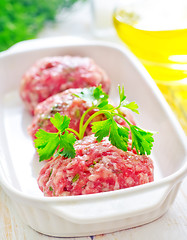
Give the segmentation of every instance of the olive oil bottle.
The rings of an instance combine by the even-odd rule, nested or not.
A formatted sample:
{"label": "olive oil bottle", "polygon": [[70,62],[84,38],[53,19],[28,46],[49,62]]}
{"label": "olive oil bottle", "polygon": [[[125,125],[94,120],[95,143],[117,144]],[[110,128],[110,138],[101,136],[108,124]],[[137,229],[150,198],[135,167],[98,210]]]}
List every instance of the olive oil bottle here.
{"label": "olive oil bottle", "polygon": [[127,1],[120,1],[124,4],[119,4],[114,11],[113,22],[116,30],[119,37],[139,59],[155,81],[178,118],[186,133],[187,133],[187,1],[182,0],[174,1],[148,0],[131,1],[125,0]]}

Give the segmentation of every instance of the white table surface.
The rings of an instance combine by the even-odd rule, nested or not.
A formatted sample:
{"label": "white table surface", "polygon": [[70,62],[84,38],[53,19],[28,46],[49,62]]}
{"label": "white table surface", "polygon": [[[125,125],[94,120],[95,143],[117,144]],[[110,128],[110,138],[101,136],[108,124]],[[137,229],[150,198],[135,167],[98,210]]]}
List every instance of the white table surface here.
{"label": "white table surface", "polygon": [[[98,240],[169,240],[187,240],[187,178],[185,178],[181,186],[174,203],[165,215],[153,222],[139,227],[109,234],[95,236],[93,237],[68,238],[69,240],[80,240],[78,239],[87,240],[91,239]],[[87,4],[79,6],[69,13],[63,13],[63,15],[59,15],[58,23],[49,25],[43,30],[39,36],[39,38],[59,36],[80,36],[89,39],[100,39],[117,42],[121,44],[116,35],[114,30],[106,31],[101,35],[97,35],[93,25],[89,2]],[[64,239],[68,239],[66,238],[60,238],[48,237],[36,232],[22,222],[22,221],[17,215],[12,206],[12,200],[7,197],[0,187],[0,240],[41,240]]]}

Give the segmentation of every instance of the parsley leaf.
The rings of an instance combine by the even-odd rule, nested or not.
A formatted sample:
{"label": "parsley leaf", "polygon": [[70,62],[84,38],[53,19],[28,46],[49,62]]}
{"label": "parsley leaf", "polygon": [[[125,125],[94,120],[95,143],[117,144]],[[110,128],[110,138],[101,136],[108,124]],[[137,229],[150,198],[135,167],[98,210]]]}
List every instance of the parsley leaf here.
{"label": "parsley leaf", "polygon": [[51,158],[54,154],[57,149],[59,150],[55,156],[59,156],[59,153],[65,157],[75,158],[75,150],[73,146],[76,140],[75,136],[67,131],[65,130],[69,127],[70,119],[69,117],[60,115],[61,114],[57,113],[53,116],[55,117],[50,118],[51,123],[58,129],[58,133],[53,133],[47,132],[42,129],[39,129],[36,134],[36,139],[34,140],[35,146],[39,155],[39,161],[47,160]]}
{"label": "parsley leaf", "polygon": [[130,127],[132,135],[132,148],[135,147],[138,154],[146,154],[150,155],[154,140],[152,136],[153,136],[153,133],[145,131],[136,126],[132,125]]}
{"label": "parsley leaf", "polygon": [[105,101],[104,100],[108,99],[108,95],[103,91],[101,85],[97,86],[99,87],[94,87],[93,94],[94,98],[98,101],[99,100]]}
{"label": "parsley leaf", "polygon": [[129,131],[128,128],[123,127],[123,130],[121,129],[122,127],[119,127],[115,121],[113,120],[111,127],[110,135],[109,136],[109,140],[111,141],[112,145],[113,145],[120,149],[124,151],[127,151],[128,141],[127,143],[128,135]]}
{"label": "parsley leaf", "polygon": [[65,129],[67,129],[69,125],[70,121],[70,118],[66,116],[62,116],[61,114],[57,112],[54,116],[55,117],[51,117],[50,120],[53,125],[61,132],[65,131]]}
{"label": "parsley leaf", "polygon": [[64,134],[60,136],[60,149],[64,148],[63,149],[63,150],[59,153],[65,157],[69,157],[74,158],[75,156],[75,151],[74,146],[73,146],[76,140],[75,136],[71,133],[68,133],[66,130]]}
{"label": "parsley leaf", "polygon": [[111,103],[110,105],[107,100],[106,100],[102,102],[96,107],[100,110],[114,110],[115,109],[113,105],[112,107]]}
{"label": "parsley leaf", "polygon": [[58,147],[59,143],[59,138],[57,134],[55,133],[49,133],[41,129],[39,129],[36,134],[36,139],[34,140],[35,146],[37,149],[39,156],[39,161],[41,161],[49,159],[53,155],[55,151]]}
{"label": "parsley leaf", "polygon": [[93,105],[98,105],[102,103],[108,99],[108,95],[104,92],[103,91],[101,85],[97,86],[99,87],[95,87],[85,88],[79,93],[78,94],[74,94],[75,96],[80,98],[89,103]]}
{"label": "parsley leaf", "polygon": [[126,96],[124,94],[124,86],[122,86],[122,88],[118,85],[119,94],[120,98],[120,103],[123,102],[126,98]]}
{"label": "parsley leaf", "polygon": [[113,145],[120,149],[124,151],[127,151],[128,141],[129,129],[118,124],[117,124],[113,118],[110,118],[110,119],[103,121],[96,122],[92,123],[92,130],[97,138],[98,139],[96,140],[100,142],[104,137],[109,136],[109,139]]}
{"label": "parsley leaf", "polygon": [[124,94],[124,86],[122,86],[122,89],[119,85],[118,87],[119,91],[120,101],[119,107],[125,107],[129,109],[138,114],[139,114],[138,109],[138,105],[134,102],[130,102],[130,103],[126,100],[126,96]]}
{"label": "parsley leaf", "polygon": [[129,104],[129,102],[125,100],[125,102],[124,100],[121,104],[121,107],[125,107],[138,114],[139,114],[139,111],[136,109],[138,109],[138,105],[134,102],[130,102]]}
{"label": "parsley leaf", "polygon": [[92,123],[92,132],[95,133],[96,138],[97,136],[97,141],[100,142],[101,142],[101,140],[105,137],[109,135],[110,129],[112,123],[112,119],[109,119],[107,120],[95,122]]}

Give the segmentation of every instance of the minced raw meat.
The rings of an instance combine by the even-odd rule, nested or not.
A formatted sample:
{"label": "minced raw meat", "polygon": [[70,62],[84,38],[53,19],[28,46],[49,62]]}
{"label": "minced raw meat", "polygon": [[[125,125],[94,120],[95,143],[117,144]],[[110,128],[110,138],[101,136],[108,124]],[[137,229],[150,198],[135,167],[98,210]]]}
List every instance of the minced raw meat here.
{"label": "minced raw meat", "polygon": [[88,87],[97,86],[101,84],[104,91],[108,94],[110,87],[110,81],[107,75],[104,70],[99,67],[93,60],[87,57],[69,56],[57,56],[53,57],[49,57],[43,58],[36,62],[31,68],[27,70],[22,79],[21,84],[20,93],[22,100],[32,115],[37,104],[43,101],[47,98],[55,94],[70,88],[81,88]]}
{"label": "minced raw meat", "polygon": [[[79,98],[74,95],[79,93],[84,90],[81,87],[76,89],[69,89],[60,93],[54,95],[50,97],[41,103],[36,106],[35,110],[35,114],[31,124],[28,128],[28,132],[31,137],[35,140],[35,135],[38,129],[42,129],[48,132],[57,132],[57,130],[50,121],[50,118],[54,116],[57,111],[62,115],[66,115],[71,118],[69,127],[79,132],[79,125],[81,117],[86,110],[91,107],[91,104]],[[121,112],[133,125],[137,125],[136,124],[132,115],[129,110],[121,111]],[[123,126],[128,127],[124,119],[117,117],[115,119],[117,123]],[[102,114],[91,120],[94,121],[101,121],[107,118]],[[92,133],[91,128],[91,124],[89,124],[85,132],[85,135],[89,135]],[[94,109],[85,116],[85,121],[98,110]]]}
{"label": "minced raw meat", "polygon": [[153,171],[154,167],[151,158],[145,155],[137,155],[135,150],[131,150],[130,145],[127,152],[122,151],[114,146],[109,142],[108,138],[104,138],[101,142],[97,142],[94,136],[90,135],[81,140],[77,141],[74,146],[76,151],[76,155],[74,159],[66,158],[59,156],[46,163],[40,172],[38,179],[38,184],[40,189],[44,194],[46,196],[67,196],[89,194],[105,192],[132,187],[143,184],[148,183],[153,181],[154,177]]}

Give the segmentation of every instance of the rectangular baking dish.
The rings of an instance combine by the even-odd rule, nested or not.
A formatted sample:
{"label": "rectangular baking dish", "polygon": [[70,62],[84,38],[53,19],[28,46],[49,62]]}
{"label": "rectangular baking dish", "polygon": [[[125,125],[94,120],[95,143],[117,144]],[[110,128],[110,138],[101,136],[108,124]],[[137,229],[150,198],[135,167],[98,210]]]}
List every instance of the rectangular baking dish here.
{"label": "rectangular baking dish", "polygon": [[[174,201],[181,182],[187,173],[187,154],[186,137],[179,124],[154,82],[136,58],[126,48],[107,42],[88,41],[71,37],[69,38],[58,38],[33,40],[20,43],[0,54],[0,184],[13,201],[16,208],[24,223],[37,231],[48,235],[68,237],[85,236],[111,232],[144,224],[152,221],[163,215]],[[24,72],[38,59],[45,56],[66,55],[72,55],[87,56],[93,58],[108,74],[112,82],[112,88],[110,94],[113,101],[117,101],[118,92],[117,85],[124,85],[128,100],[138,102],[140,114],[135,117],[139,125],[144,128],[156,131],[154,147],[152,152],[155,168],[155,181],[141,186],[110,192],[80,196],[72,196],[49,198],[43,196],[38,187],[36,179],[40,168],[43,163],[38,163],[35,156],[35,150],[31,140],[27,133],[27,128],[32,118],[25,109],[19,95],[20,80]]]}

